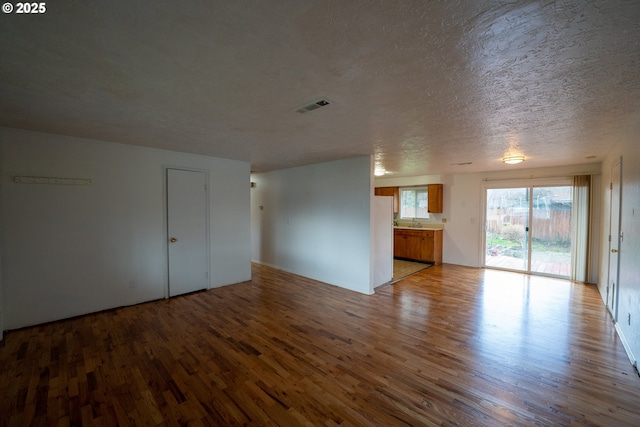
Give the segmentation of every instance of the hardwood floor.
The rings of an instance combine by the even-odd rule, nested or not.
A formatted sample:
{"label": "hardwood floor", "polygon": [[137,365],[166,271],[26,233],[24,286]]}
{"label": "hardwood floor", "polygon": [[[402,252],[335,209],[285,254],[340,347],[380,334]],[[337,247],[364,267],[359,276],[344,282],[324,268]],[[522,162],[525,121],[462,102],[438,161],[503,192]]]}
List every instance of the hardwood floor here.
{"label": "hardwood floor", "polygon": [[10,332],[0,346],[0,416],[2,425],[91,425],[96,426],[163,425],[334,426],[410,425],[475,426],[529,425],[640,426],[640,380],[630,363],[595,287],[555,279],[446,265],[434,266],[366,296],[254,264],[251,282]]}

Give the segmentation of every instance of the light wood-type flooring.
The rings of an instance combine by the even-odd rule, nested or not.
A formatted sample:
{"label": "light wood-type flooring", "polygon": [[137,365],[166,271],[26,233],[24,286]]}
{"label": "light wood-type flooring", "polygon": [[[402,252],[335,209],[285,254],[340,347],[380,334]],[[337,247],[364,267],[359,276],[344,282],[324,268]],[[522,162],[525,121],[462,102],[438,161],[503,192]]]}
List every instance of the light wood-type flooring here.
{"label": "light wood-type flooring", "polygon": [[608,314],[595,287],[557,279],[446,265],[430,267],[394,284],[381,287],[373,296],[364,295],[254,264],[253,281],[10,332],[0,346],[0,417],[2,425],[80,425],[103,426],[155,425],[340,426],[457,426],[640,426],[640,379],[628,360]]}

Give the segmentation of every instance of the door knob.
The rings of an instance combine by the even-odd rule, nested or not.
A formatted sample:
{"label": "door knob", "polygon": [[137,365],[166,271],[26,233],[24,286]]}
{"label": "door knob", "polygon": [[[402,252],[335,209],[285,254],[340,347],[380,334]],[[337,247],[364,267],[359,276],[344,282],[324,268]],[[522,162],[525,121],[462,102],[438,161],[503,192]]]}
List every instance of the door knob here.
{"label": "door knob", "polygon": [[173,237],[171,237],[170,240],[171,243],[173,243],[177,242],[177,239]]}
{"label": "door knob", "polygon": [[617,253],[619,251],[616,249],[611,249],[612,254],[613,253]]}

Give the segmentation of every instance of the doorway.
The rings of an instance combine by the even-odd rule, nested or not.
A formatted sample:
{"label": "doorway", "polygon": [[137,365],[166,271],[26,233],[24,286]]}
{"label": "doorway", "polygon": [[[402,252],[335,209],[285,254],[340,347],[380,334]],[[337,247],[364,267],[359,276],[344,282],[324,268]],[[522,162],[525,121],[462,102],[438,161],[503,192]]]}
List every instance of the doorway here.
{"label": "doorway", "polygon": [[573,187],[569,180],[559,180],[552,184],[505,187],[485,188],[484,267],[508,270],[567,278],[571,275],[571,219]]}
{"label": "doorway", "polygon": [[606,305],[612,316],[613,320],[617,322],[617,305],[618,283],[619,260],[620,232],[621,183],[622,163],[621,159],[615,163],[611,169],[610,196],[609,238],[609,253],[607,289],[606,301]]}
{"label": "doorway", "polygon": [[208,270],[208,241],[207,176],[205,172],[198,171],[167,168],[166,173],[167,205],[168,275],[168,296],[170,297],[208,288],[209,277]]}

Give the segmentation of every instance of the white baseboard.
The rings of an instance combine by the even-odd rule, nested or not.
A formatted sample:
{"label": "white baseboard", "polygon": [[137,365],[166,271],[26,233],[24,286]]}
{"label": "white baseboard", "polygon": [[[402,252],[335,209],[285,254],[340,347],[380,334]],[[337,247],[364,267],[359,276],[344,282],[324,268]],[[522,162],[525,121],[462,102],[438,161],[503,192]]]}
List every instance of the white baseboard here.
{"label": "white baseboard", "polygon": [[619,337],[628,356],[630,360],[632,365],[638,369],[637,360],[630,347],[620,327],[619,326],[619,322],[615,322],[615,328]]}
{"label": "white baseboard", "polygon": [[299,272],[288,269],[280,266],[257,260],[252,259],[251,262],[269,267],[286,272],[317,281],[333,286],[339,287],[350,291],[355,292],[361,293],[367,295],[371,295],[375,294],[375,291],[371,292],[367,292],[367,293],[354,290],[345,285],[334,283],[330,283],[322,280],[318,278],[314,277],[307,276]]}
{"label": "white baseboard", "polygon": [[251,262],[273,268],[277,270],[279,270],[287,272],[293,274],[300,275],[300,274],[296,272],[286,268],[276,265],[261,261],[257,260],[251,260]]}

